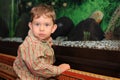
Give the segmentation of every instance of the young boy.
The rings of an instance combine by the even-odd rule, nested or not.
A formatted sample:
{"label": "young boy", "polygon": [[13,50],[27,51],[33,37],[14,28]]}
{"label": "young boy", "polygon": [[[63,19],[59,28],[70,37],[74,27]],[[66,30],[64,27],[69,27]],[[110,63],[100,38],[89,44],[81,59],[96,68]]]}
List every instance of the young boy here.
{"label": "young boy", "polygon": [[70,68],[69,64],[62,64],[58,66],[53,65],[54,61],[54,52],[52,48],[51,47],[51,39],[50,35],[56,30],[57,26],[54,22],[55,22],[55,14],[54,9],[50,6],[43,4],[36,6],[31,9],[31,20],[28,25],[29,25],[30,31],[29,29],[28,35],[25,39],[23,43],[19,46],[18,53],[18,55],[15,61],[14,62],[13,66],[14,70],[16,73],[18,77],[17,80],[46,80],[50,77],[52,77],[56,76],[69,69],[71,69]]}

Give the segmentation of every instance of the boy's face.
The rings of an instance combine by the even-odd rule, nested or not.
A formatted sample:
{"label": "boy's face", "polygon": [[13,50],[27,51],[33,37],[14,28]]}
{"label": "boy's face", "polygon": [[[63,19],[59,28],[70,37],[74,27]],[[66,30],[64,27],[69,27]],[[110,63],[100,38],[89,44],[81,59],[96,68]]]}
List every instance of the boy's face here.
{"label": "boy's face", "polygon": [[35,37],[40,40],[48,40],[50,37],[51,33],[52,33],[56,30],[57,26],[58,25],[54,24],[52,18],[48,17],[44,15],[38,18],[33,18],[33,21],[31,22],[29,22],[29,26]]}

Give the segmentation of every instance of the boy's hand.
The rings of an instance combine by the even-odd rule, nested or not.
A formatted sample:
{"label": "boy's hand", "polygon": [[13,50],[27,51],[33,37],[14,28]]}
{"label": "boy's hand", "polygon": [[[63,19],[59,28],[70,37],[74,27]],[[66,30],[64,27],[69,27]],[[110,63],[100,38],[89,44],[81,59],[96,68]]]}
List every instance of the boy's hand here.
{"label": "boy's hand", "polygon": [[61,68],[62,73],[63,72],[69,69],[70,69],[70,65],[68,64],[62,64],[57,67]]}

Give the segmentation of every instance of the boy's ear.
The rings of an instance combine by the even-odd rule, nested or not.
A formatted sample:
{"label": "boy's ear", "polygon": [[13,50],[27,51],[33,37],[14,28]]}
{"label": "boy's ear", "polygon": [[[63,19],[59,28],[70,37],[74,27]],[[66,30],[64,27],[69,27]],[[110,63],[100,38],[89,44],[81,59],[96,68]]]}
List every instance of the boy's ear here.
{"label": "boy's ear", "polygon": [[31,30],[32,26],[31,22],[28,23],[28,24],[28,25]]}
{"label": "boy's ear", "polygon": [[52,31],[53,34],[57,28],[57,24],[54,24]]}

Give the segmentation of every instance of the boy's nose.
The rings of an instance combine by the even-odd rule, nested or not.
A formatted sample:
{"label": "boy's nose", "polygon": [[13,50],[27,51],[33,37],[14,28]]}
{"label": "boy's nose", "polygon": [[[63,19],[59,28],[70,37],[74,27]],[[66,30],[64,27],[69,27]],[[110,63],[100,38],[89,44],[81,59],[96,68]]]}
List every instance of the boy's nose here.
{"label": "boy's nose", "polygon": [[44,26],[40,26],[39,30],[42,31],[44,30]]}

